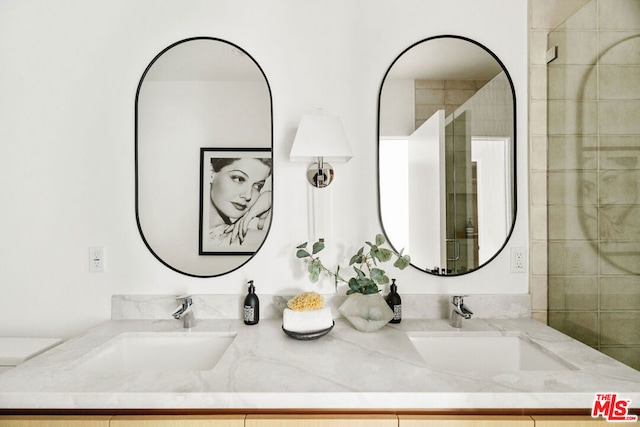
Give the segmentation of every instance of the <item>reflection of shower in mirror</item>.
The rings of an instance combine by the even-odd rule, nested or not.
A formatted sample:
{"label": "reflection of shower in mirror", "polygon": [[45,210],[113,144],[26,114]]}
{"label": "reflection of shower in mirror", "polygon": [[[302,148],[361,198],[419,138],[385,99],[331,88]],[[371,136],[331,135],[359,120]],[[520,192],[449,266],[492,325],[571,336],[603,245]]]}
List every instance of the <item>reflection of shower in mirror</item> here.
{"label": "reflection of shower in mirror", "polygon": [[[470,272],[491,261],[505,246],[513,228],[516,210],[515,179],[515,97],[511,80],[497,57],[478,43],[460,37],[444,36],[425,40],[409,48],[394,61],[384,78],[379,97],[379,150],[378,157],[380,218],[389,242],[395,249],[410,248],[413,266],[430,273],[453,275]],[[468,224],[472,224],[472,232],[467,232]]]}

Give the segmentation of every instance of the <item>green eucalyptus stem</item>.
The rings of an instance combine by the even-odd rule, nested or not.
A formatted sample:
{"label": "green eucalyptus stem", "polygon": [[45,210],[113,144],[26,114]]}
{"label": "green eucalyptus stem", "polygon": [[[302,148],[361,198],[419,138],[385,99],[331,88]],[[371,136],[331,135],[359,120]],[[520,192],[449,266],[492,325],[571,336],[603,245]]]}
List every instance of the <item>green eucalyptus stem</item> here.
{"label": "green eucalyptus stem", "polygon": [[365,254],[365,246],[361,247],[355,255],[351,257],[349,264],[354,270],[357,276],[346,280],[339,275],[340,265],[337,266],[335,273],[326,267],[324,265],[317,254],[325,248],[324,239],[321,239],[313,244],[310,253],[305,242],[297,247],[296,256],[307,263],[310,281],[314,283],[318,281],[321,273],[325,272],[334,277],[334,284],[337,291],[338,281],[348,284],[349,288],[347,294],[357,293],[370,294],[380,292],[379,286],[390,282],[384,270],[378,268],[378,262],[384,263],[391,260],[393,256],[397,258],[393,266],[401,270],[407,267],[410,263],[410,256],[382,247],[385,242],[384,236],[377,234],[374,243],[365,242],[369,249]]}

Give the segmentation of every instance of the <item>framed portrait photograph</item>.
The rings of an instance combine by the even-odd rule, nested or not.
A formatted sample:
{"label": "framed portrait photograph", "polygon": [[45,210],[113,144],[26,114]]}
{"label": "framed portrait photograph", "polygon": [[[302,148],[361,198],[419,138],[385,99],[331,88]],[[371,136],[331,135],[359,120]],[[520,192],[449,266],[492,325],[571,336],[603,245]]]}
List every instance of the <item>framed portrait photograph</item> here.
{"label": "framed portrait photograph", "polygon": [[250,255],[256,252],[264,241],[270,225],[272,206],[272,160],[270,148],[200,148],[200,196],[199,255]]}

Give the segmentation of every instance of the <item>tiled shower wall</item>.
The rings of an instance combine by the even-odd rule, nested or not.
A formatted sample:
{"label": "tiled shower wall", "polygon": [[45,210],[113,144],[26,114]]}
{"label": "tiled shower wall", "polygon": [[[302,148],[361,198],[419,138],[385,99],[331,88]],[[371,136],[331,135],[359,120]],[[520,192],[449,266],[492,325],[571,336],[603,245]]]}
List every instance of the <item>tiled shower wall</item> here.
{"label": "tiled shower wall", "polygon": [[427,120],[440,109],[445,110],[445,116],[449,116],[477,92],[481,88],[489,82],[486,80],[433,80],[417,79],[415,83],[415,129],[417,129]]}
{"label": "tiled shower wall", "polygon": [[530,227],[529,270],[532,317],[547,324],[547,283],[548,279],[547,262],[547,83],[546,64],[547,34],[591,0],[529,0],[529,146],[529,205]]}
{"label": "tiled shower wall", "polygon": [[640,370],[640,0],[593,0],[582,7],[548,35],[548,48],[557,49],[557,56],[547,67],[547,128],[548,314],[549,325]]}

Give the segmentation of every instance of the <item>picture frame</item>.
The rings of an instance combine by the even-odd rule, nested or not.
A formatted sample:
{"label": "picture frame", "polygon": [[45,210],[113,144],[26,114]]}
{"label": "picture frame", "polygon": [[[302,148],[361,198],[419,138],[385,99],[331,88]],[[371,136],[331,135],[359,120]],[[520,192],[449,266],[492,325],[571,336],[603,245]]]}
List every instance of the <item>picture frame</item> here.
{"label": "picture frame", "polygon": [[273,200],[272,193],[272,157],[270,148],[200,148],[200,184],[199,255],[253,255],[262,245],[270,227]]}

